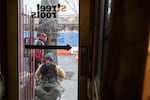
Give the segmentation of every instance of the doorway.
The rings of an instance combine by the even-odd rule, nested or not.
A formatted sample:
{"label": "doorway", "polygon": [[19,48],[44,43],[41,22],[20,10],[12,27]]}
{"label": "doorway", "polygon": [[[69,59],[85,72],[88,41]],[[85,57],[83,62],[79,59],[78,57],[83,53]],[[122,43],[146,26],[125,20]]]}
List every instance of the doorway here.
{"label": "doorway", "polygon": [[[40,58],[44,60],[44,56],[48,53],[52,53],[54,58],[54,63],[58,65],[65,71],[66,75],[64,81],[61,82],[61,85],[65,90],[61,97],[62,100],[77,100],[78,98],[78,63],[79,41],[79,1],[77,0],[71,0],[73,1],[67,0],[41,0],[32,0],[34,1],[26,0],[19,0],[19,21],[18,28],[19,33],[18,35],[20,48],[19,49],[19,83],[19,100],[26,100],[37,99],[35,95],[36,80],[35,79],[35,63],[36,61],[35,56],[35,52],[37,48],[26,48],[26,46],[36,46],[36,41],[40,38],[38,37],[40,33],[44,33],[46,36],[45,40],[43,41],[45,48],[43,49],[44,51],[43,57]],[[73,96],[72,94],[73,91]]]}

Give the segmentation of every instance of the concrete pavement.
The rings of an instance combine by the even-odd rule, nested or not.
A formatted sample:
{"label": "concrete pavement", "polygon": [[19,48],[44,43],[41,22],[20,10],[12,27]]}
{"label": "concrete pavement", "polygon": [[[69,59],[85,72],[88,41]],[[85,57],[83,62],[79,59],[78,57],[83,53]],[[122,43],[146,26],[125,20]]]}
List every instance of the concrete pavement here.
{"label": "concrete pavement", "polygon": [[66,76],[71,78],[67,78],[61,83],[62,87],[66,90],[65,91],[62,95],[62,96],[61,100],[78,100],[78,64],[75,60],[74,57],[75,59],[75,55],[58,55],[58,64],[63,68],[65,72],[71,72],[74,74],[71,76]]}

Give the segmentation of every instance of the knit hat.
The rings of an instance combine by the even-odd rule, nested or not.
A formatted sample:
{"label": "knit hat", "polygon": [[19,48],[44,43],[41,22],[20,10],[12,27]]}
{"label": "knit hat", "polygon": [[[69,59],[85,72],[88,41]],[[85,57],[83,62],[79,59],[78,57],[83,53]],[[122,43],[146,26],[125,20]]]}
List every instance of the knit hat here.
{"label": "knit hat", "polygon": [[54,58],[52,53],[47,53],[44,58],[44,61],[48,60],[53,61],[54,61]]}

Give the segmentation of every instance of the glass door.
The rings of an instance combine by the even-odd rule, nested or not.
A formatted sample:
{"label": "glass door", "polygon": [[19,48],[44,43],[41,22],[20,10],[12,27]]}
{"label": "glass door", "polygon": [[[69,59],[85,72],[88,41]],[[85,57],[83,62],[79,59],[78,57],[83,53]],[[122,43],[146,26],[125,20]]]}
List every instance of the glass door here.
{"label": "glass door", "polygon": [[19,44],[21,48],[19,50],[20,54],[19,78],[20,83],[19,88],[19,96],[20,100],[32,100],[39,99],[38,95],[36,95],[35,90],[40,84],[41,86],[41,82],[39,82],[35,79],[36,73],[36,72],[41,64],[42,65],[45,61],[44,57],[49,53],[51,53],[53,58],[53,62],[54,64],[59,66],[65,73],[65,75],[64,80],[60,82],[61,91],[61,95],[58,97],[64,100],[77,100],[78,98],[78,63],[79,41],[79,29],[78,31],[79,23],[79,1],[77,0],[23,0],[19,0],[19,6],[20,10],[19,19]]}

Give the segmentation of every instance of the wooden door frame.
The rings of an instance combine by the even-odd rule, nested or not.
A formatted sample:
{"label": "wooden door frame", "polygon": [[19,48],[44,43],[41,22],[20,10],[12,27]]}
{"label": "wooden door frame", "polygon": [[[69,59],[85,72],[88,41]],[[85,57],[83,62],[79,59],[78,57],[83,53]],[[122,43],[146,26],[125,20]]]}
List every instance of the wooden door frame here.
{"label": "wooden door frame", "polygon": [[[17,34],[18,32],[18,0],[7,0],[7,35],[8,41],[7,45],[8,51],[8,88],[8,100],[19,100],[19,86],[18,61],[17,63],[18,59],[18,38]],[[80,0],[80,12],[79,19],[80,17],[79,24],[80,22],[79,28],[80,32],[79,43],[80,41],[79,48],[80,50],[78,51],[82,51],[79,54],[79,72],[78,76],[79,81],[78,86],[78,99],[81,100],[87,98],[87,93],[84,91],[87,91],[86,82],[87,84],[87,71],[86,67],[88,68],[88,66],[81,66],[82,65],[87,64],[85,65],[89,65],[84,62],[86,62],[84,58],[85,55],[88,55],[89,44],[88,44],[89,39],[90,27],[90,0]],[[86,51],[83,56],[82,53],[85,51]]]}
{"label": "wooden door frame", "polygon": [[18,61],[18,54],[17,56],[18,51],[17,49],[18,49],[17,43],[18,45],[18,39],[17,35],[18,31],[18,0],[6,0],[7,2],[7,12],[6,10],[7,14],[7,41],[8,57],[8,74],[7,72],[8,78],[8,100],[19,100],[19,94],[18,96],[19,88],[18,71],[18,64],[17,59]]}
{"label": "wooden door frame", "polygon": [[0,23],[1,21],[0,28],[1,28],[0,31],[0,65],[1,69],[0,67],[2,75],[4,76],[5,85],[4,89],[5,87],[4,100],[7,100],[7,96],[8,98],[7,94],[8,90],[7,92],[8,86],[8,79],[7,70],[8,72],[7,65],[7,36],[6,32],[7,34],[7,30],[6,23],[7,23],[6,16],[6,2],[7,1],[4,0],[0,1],[0,14],[1,12],[0,17]]}

